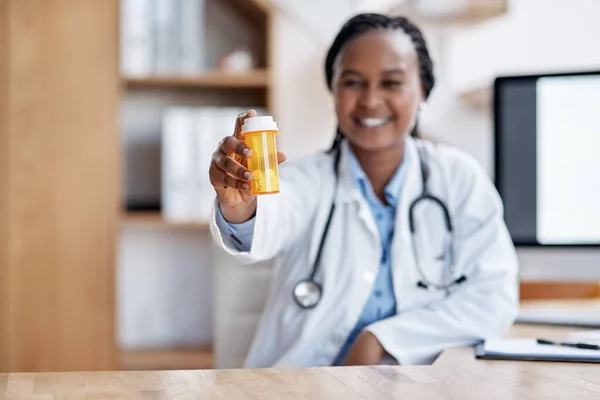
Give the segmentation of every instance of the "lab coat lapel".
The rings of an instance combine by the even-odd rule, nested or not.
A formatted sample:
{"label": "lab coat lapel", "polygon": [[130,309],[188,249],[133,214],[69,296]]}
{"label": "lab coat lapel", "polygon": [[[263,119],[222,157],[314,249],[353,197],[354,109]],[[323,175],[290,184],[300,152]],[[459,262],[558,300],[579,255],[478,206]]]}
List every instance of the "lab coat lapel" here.
{"label": "lab coat lapel", "polygon": [[408,290],[413,290],[418,280],[418,272],[416,268],[415,259],[412,249],[412,239],[409,227],[408,219],[409,215],[409,207],[414,200],[421,195],[422,188],[419,158],[414,139],[408,138],[406,141],[406,156],[407,164],[406,177],[399,201],[395,219],[395,232],[392,247],[392,267],[395,291],[397,299],[398,307],[401,307],[402,297],[406,296]]}
{"label": "lab coat lapel", "polygon": [[357,187],[349,171],[348,152],[347,142],[343,141],[342,156],[340,166],[340,192],[337,199],[336,207],[340,207],[339,212],[344,212],[347,217],[349,234],[347,246],[355,251],[348,251],[345,256],[353,254],[351,258],[344,260],[345,267],[349,267],[353,276],[351,293],[353,293],[353,301],[349,302],[347,311],[355,323],[358,319],[371,293],[375,278],[379,271],[379,261],[381,257],[381,250],[379,234],[371,209]]}
{"label": "lab coat lapel", "polygon": [[375,236],[379,241],[379,233],[375,221],[368,204],[357,188],[349,169],[348,152],[349,151],[347,142],[343,140],[341,150],[342,150],[339,169],[340,181],[340,189],[337,197],[336,198],[336,207],[342,205],[353,207],[357,207],[358,211],[358,218],[364,225],[370,234]]}

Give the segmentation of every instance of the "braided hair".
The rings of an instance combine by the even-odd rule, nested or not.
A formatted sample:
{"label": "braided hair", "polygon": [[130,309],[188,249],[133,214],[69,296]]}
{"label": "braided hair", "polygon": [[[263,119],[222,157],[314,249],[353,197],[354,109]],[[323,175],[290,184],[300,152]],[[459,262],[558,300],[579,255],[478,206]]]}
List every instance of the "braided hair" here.
{"label": "braided hair", "polygon": [[[418,56],[420,80],[425,93],[425,98],[427,98],[434,87],[435,79],[433,72],[433,63],[428,50],[427,44],[421,30],[408,19],[404,17],[389,17],[384,15],[372,13],[360,14],[350,19],[341,29],[330,48],[327,54],[325,62],[325,73],[327,86],[331,91],[334,72],[334,65],[338,56],[346,44],[353,39],[358,36],[369,31],[380,29],[393,30],[401,30],[410,37]],[[338,126],[336,137],[330,151],[336,150],[340,146],[343,136]],[[410,136],[418,137],[417,123],[415,125]]]}

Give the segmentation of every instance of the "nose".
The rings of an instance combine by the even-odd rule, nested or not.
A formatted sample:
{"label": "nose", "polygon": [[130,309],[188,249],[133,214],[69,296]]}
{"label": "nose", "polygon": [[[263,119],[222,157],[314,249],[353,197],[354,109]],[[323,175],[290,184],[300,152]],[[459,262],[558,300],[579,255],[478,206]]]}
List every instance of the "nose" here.
{"label": "nose", "polygon": [[375,85],[367,85],[361,93],[359,100],[359,105],[367,109],[374,109],[378,107],[383,101],[383,97],[381,93]]}

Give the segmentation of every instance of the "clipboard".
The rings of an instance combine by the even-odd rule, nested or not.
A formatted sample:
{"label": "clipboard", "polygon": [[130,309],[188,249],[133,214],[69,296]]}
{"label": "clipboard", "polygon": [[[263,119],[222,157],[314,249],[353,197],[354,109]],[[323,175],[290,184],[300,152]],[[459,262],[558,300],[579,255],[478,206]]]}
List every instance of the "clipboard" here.
{"label": "clipboard", "polygon": [[588,363],[600,363],[600,351],[596,350],[589,350],[537,344],[536,339],[506,338],[508,339],[491,339],[480,343],[475,346],[475,358],[486,360],[503,360],[526,361],[569,362]]}

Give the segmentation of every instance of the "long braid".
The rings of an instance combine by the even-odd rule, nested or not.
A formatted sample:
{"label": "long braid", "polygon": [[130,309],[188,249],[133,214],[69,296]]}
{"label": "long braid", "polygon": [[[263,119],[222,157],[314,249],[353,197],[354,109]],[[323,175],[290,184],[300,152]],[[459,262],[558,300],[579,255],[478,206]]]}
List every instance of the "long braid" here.
{"label": "long braid", "polygon": [[[378,29],[401,30],[410,37],[418,57],[419,63],[419,72],[420,78],[425,94],[425,99],[429,96],[435,84],[435,79],[433,69],[433,62],[430,56],[426,41],[420,29],[408,19],[404,17],[390,17],[380,14],[369,13],[365,14],[360,14],[347,21],[336,37],[327,54],[325,62],[325,73],[327,86],[331,91],[334,72],[334,64],[339,54],[348,42],[359,35],[369,31]],[[340,145],[343,138],[342,132],[338,128],[335,139],[330,151],[337,149]],[[415,124],[410,136],[419,137],[417,124]]]}

